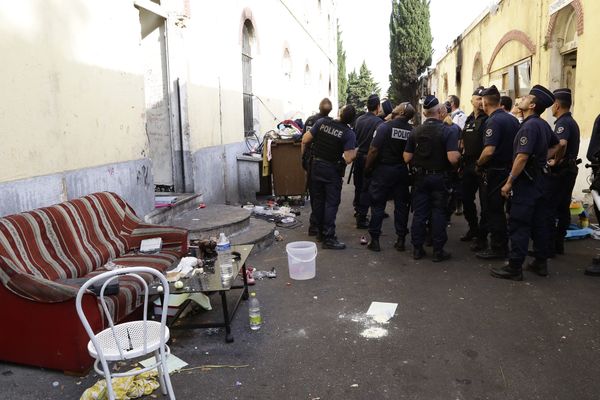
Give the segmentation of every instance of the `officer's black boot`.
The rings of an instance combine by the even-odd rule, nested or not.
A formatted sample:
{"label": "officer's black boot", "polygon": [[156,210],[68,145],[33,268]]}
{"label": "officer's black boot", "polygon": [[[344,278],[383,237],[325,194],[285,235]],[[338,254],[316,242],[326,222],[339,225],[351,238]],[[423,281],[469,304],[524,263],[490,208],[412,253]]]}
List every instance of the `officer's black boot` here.
{"label": "officer's black boot", "polygon": [[476,228],[470,227],[466,234],[460,238],[460,241],[465,242],[469,242],[476,238],[478,229]]}
{"label": "officer's black boot", "polygon": [[369,227],[369,222],[367,216],[362,214],[357,214],[356,217],[356,228],[359,229],[368,229]]}
{"label": "officer's black boot", "polygon": [[427,254],[422,246],[415,246],[413,250],[413,258],[414,260],[418,260],[422,258]]}
{"label": "officer's black boot", "polygon": [[322,244],[322,249],[342,250],[346,248],[345,244],[341,242],[340,243],[334,235],[333,237],[329,237],[325,238]]}
{"label": "officer's black boot", "polygon": [[523,281],[522,266],[514,262],[510,262],[510,261],[500,268],[492,268],[490,272],[492,276],[496,278],[517,281]]}
{"label": "officer's black boot", "polygon": [[445,251],[444,249],[437,251],[434,252],[432,260],[434,262],[441,262],[447,260],[451,258],[451,253]]}
{"label": "officer's black boot", "polygon": [[495,248],[493,247],[486,250],[476,253],[477,258],[489,260],[490,259],[505,259],[507,254],[507,250],[500,248]]}
{"label": "officer's black boot", "polygon": [[488,243],[487,238],[483,237],[477,237],[475,243],[474,243],[470,246],[470,250],[476,252],[480,252],[486,250],[488,247]]}
{"label": "officer's black boot", "polygon": [[371,238],[370,242],[367,244],[367,248],[372,251],[376,252],[380,252],[381,250],[379,240],[378,238]]}
{"label": "officer's black boot", "polygon": [[405,237],[399,236],[398,236],[397,240],[394,245],[394,248],[398,251],[402,252],[406,250],[405,243]]}
{"label": "officer's black boot", "polygon": [[585,272],[585,275],[594,276],[600,276],[600,256],[595,256],[592,261],[592,265],[586,268]]}
{"label": "officer's black boot", "polygon": [[531,271],[540,276],[544,277],[548,276],[547,261],[544,259],[537,258],[530,262],[527,266],[527,270]]}

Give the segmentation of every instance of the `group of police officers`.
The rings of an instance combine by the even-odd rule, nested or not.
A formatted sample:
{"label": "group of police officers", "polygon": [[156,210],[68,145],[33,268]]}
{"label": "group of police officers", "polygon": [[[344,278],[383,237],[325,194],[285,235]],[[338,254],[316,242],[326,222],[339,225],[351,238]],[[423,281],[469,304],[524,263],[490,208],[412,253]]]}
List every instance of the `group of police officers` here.
{"label": "group of police officers", "polygon": [[[495,86],[477,88],[470,99],[474,111],[466,118],[455,95],[443,104],[431,94],[422,100],[424,122],[414,127],[415,107],[406,101],[393,108],[387,99],[383,104],[376,94],[367,99],[367,112],[355,119],[356,111],[350,104],[342,107],[337,118],[331,118],[332,104],[327,98],[321,101],[318,114],[307,119],[302,140],[303,163],[306,170],[312,210],[308,234],[317,237],[324,249],[344,249],[345,245],[336,238],[335,224],[346,166],[353,163],[350,173],[354,176],[354,204],[357,229],[368,229],[370,239],[366,248],[377,252],[381,250],[379,241],[387,200],[394,200],[395,250],[405,251],[409,231],[415,261],[426,256],[425,246],[433,246],[432,262],[441,262],[452,257],[444,248],[448,238],[446,230],[453,210],[449,205],[453,192],[460,193],[469,230],[459,240],[470,243],[478,258],[508,260],[503,266],[490,270],[493,277],[514,280],[523,280],[523,265],[528,255],[534,256],[527,269],[540,276],[548,275],[547,259],[564,252],[563,242],[570,219],[571,197],[577,174],[577,155],[579,151],[579,129],[570,112],[572,102],[570,89],[560,89],[552,92],[540,85],[535,85],[528,94],[520,99],[518,109],[524,118],[522,122],[502,106],[500,93]],[[548,107],[556,119],[554,131],[541,116]],[[411,208],[413,213],[410,231],[407,227]],[[530,237],[533,242],[533,252],[528,251]]]}

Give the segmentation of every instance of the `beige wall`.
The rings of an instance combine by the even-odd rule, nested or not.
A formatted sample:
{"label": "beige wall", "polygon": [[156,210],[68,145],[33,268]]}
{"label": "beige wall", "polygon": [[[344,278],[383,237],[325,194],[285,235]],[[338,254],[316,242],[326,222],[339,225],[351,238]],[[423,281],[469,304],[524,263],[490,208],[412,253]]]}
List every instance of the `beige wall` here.
{"label": "beige wall", "polygon": [[[556,44],[551,40],[546,44],[546,36],[550,22],[549,7],[553,0],[532,1],[512,0],[502,0],[498,12],[494,15],[487,14],[477,23],[464,33],[461,42],[463,54],[462,83],[459,91],[454,79],[456,64],[456,46],[437,63],[430,79],[430,89],[443,99],[450,94],[457,94],[463,101],[463,109],[468,112],[472,111],[469,101],[473,88],[473,67],[476,54],[480,54],[483,66],[483,76],[480,82],[484,85],[496,84],[500,89],[502,85],[502,74],[508,67],[526,59],[531,58],[531,85],[539,83],[551,89],[557,89],[561,84],[555,72],[560,69],[552,55]],[[600,33],[600,27],[594,19],[600,14],[600,2],[592,0],[580,0],[579,4],[583,10],[583,33],[577,37],[577,72],[575,85],[573,114],[581,129],[582,138],[579,155],[584,159],[595,118],[600,114],[598,89],[600,82],[600,75],[597,71],[600,64],[600,54],[595,47]],[[508,41],[492,61],[492,54],[503,36],[512,30],[519,30],[525,33],[534,45],[533,52],[520,42],[515,40]],[[575,195],[581,197],[579,190],[587,186],[585,180],[590,171],[580,166],[577,191]],[[444,90],[444,74],[448,75],[448,91]],[[552,125],[553,119],[548,111],[543,115]],[[564,12],[570,11],[572,6],[568,6]]]}
{"label": "beige wall", "polygon": [[115,0],[102,2],[78,0],[70,1],[68,5],[61,1],[18,0],[0,2],[0,51],[4,56],[2,62],[3,75],[2,94],[0,101],[0,136],[2,140],[2,156],[0,160],[0,182],[142,158],[147,149],[147,142],[144,130],[144,109],[143,80],[139,59],[139,25],[138,12],[130,2]]}
{"label": "beige wall", "polygon": [[[334,5],[332,0],[322,0],[320,12],[316,2],[294,1],[289,0],[285,2],[294,14],[316,40],[327,55],[322,52],[301,26],[283,6],[280,1],[271,0],[255,1],[236,0],[228,2],[191,3],[191,16],[185,37],[188,58],[188,99],[191,151],[204,147],[243,141],[242,65],[241,60],[242,39],[241,34],[244,10],[250,10],[254,24],[255,38],[252,48],[253,91],[264,103],[255,98],[255,117],[258,121],[259,132],[263,133],[276,127],[277,120],[305,118],[316,111],[321,98],[330,97],[335,104],[337,97],[336,35]],[[284,74],[283,55],[286,48],[290,51],[291,73],[289,78]],[[331,96],[328,89],[330,75],[332,83]],[[305,68],[308,63],[310,74],[306,77]]]}

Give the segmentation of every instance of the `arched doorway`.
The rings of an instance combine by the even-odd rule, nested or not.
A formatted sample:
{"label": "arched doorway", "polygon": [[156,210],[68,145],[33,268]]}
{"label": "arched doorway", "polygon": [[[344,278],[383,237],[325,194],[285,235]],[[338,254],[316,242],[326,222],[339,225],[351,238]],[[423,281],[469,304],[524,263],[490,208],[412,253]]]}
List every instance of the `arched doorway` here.
{"label": "arched doorway", "polygon": [[475,57],[473,67],[472,76],[473,90],[481,85],[481,81],[483,76],[483,65],[481,59],[481,54],[478,52]]}
{"label": "arched doorway", "polygon": [[[555,89],[565,87],[571,89],[573,96],[573,100],[575,100],[578,37],[583,29],[582,23],[575,7],[569,5],[552,16],[549,28],[549,34],[547,38],[550,55],[550,89]],[[575,105],[575,101],[573,101],[573,108]]]}

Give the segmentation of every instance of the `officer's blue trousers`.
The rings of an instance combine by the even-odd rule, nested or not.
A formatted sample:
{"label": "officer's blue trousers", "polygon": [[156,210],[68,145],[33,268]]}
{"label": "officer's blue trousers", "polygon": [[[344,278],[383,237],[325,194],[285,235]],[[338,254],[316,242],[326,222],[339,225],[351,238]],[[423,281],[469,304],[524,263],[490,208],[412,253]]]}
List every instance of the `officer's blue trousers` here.
{"label": "officer's blue trousers", "polygon": [[371,199],[370,198],[368,189],[370,184],[370,179],[364,176],[365,165],[366,161],[366,154],[358,154],[354,162],[353,175],[353,181],[355,188],[353,204],[356,213],[362,215],[366,215],[369,208]]}
{"label": "officer's blue trousers", "polygon": [[387,200],[391,197],[394,201],[394,223],[396,234],[403,239],[409,233],[407,228],[410,199],[408,172],[406,165],[402,163],[393,165],[389,164],[380,164],[374,170],[370,181],[369,192],[371,204],[371,218],[369,226],[369,234],[374,239],[378,239],[381,234],[381,229]]}
{"label": "officer's blue trousers", "polygon": [[335,238],[335,222],[337,213],[341,198],[342,178],[339,172],[333,163],[329,163],[325,161],[314,160],[312,165],[310,187],[310,192],[313,199],[311,216],[310,218],[320,230],[325,239]]}
{"label": "officer's blue trousers", "polygon": [[461,184],[463,208],[464,217],[468,223],[470,230],[479,236],[479,226],[485,224],[485,219],[483,197],[480,191],[479,198],[481,221],[480,223],[477,213],[477,207],[475,201],[478,190],[479,191],[482,184],[482,178],[476,173],[474,164],[469,164],[464,166]]}
{"label": "officer's blue trousers", "polygon": [[432,239],[434,251],[441,251],[447,240],[446,225],[447,227],[447,206],[449,190],[449,183],[445,174],[434,174],[428,175],[420,174],[415,177],[412,200],[413,216],[411,231],[411,241],[414,247],[422,247],[425,242],[426,236],[426,227],[427,221],[431,218]]}
{"label": "officer's blue trousers", "polygon": [[506,252],[508,245],[508,234],[506,212],[506,200],[501,194],[501,189],[506,182],[509,173],[509,169],[490,169],[486,170],[486,181],[485,188],[480,193],[480,197],[485,195],[484,208],[484,218],[485,223],[481,225],[481,236],[486,238],[489,232],[491,237],[490,244],[493,251]]}
{"label": "officer's blue trousers", "polygon": [[[576,180],[578,172],[577,165],[570,167],[562,167],[554,176],[550,177],[551,185],[551,189],[549,190],[552,194],[551,199],[551,216],[552,230],[551,245],[564,240],[565,235],[571,221],[570,208],[572,193]],[[552,249],[549,250],[552,254]]]}
{"label": "officer's blue trousers", "polygon": [[550,231],[551,209],[549,205],[549,183],[546,176],[541,175],[532,181],[522,173],[514,183],[509,216],[510,251],[509,256],[510,264],[521,267],[528,253],[529,238],[532,237],[536,258],[546,260],[548,256],[551,235]]}

